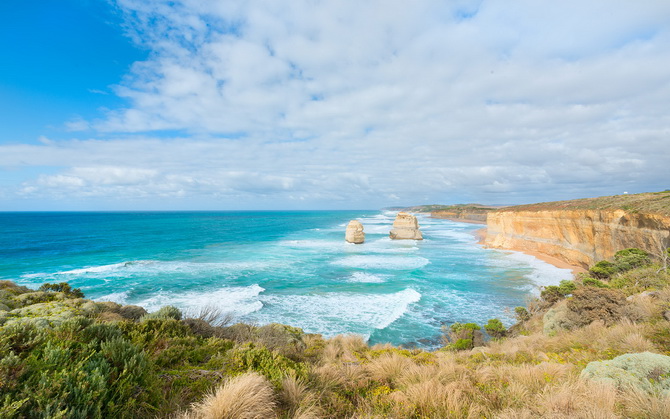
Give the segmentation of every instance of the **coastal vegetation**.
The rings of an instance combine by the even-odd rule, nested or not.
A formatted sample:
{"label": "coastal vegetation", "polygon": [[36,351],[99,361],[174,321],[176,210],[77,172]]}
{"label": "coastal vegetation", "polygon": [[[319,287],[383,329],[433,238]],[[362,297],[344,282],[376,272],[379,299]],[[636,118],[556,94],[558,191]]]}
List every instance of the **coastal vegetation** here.
{"label": "coastal vegetation", "polygon": [[184,313],[170,305],[150,314],[140,307],[88,300],[67,284],[45,284],[36,291],[5,280],[0,285],[0,417],[35,418],[157,417],[162,418],[380,418],[385,417],[406,418],[665,417],[670,410],[670,272],[658,259],[636,248],[619,251],[612,260],[594,265],[589,272],[555,286],[546,287],[539,298],[514,310],[519,323],[507,328],[496,318],[485,325],[455,323],[445,328],[444,348],[434,351],[368,344],[359,336],[338,336],[328,339],[286,325],[274,324],[259,326],[235,323],[218,308],[207,307],[197,313]]}
{"label": "coastal vegetation", "polygon": [[670,189],[665,191],[641,193],[637,194],[628,194],[571,200],[540,203],[505,207],[504,211],[538,211],[561,210],[598,210],[602,211],[611,210],[623,210],[632,213],[638,213],[657,214],[665,216],[670,216]]}

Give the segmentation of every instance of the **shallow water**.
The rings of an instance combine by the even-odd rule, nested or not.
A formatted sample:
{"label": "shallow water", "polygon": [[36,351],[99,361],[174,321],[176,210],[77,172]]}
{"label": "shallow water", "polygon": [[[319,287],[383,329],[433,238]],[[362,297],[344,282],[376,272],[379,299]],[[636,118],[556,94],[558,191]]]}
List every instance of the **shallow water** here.
{"label": "shallow water", "polygon": [[[508,325],[513,322],[512,308],[523,304],[542,285],[553,284],[570,277],[570,270],[559,269],[527,255],[481,248],[472,233],[483,226],[419,217],[425,241],[391,241],[388,237],[395,213],[372,211],[310,211],[306,212],[181,212],[103,213],[0,213],[0,278],[13,280],[23,285],[36,286],[44,282],[66,281],[75,287],[80,287],[89,298],[141,305],[151,311],[169,303],[189,311],[211,304],[235,315],[236,320],[261,324],[276,322],[302,327],[305,331],[324,334],[356,333],[367,337],[371,343],[385,342],[430,348],[439,345],[441,325],[467,321],[484,322],[496,316]],[[366,243],[357,246],[344,242],[345,225],[354,217],[364,223]]]}

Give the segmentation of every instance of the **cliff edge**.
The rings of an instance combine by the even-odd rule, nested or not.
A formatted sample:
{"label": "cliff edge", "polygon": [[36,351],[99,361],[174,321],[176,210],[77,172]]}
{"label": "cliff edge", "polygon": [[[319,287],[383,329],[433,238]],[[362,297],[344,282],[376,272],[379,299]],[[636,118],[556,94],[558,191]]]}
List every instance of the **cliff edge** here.
{"label": "cliff edge", "polygon": [[645,250],[653,255],[664,251],[670,244],[670,191],[625,195],[554,202],[509,207],[488,213],[485,244],[491,247],[539,253],[558,258],[570,264],[586,268],[598,261],[611,258],[617,250],[634,247]]}

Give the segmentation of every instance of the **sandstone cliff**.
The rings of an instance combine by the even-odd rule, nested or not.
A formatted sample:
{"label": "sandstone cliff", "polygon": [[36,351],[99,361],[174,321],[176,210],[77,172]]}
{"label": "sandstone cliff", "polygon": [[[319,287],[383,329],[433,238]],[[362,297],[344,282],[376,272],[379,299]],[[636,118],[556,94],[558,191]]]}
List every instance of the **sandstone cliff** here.
{"label": "sandstone cliff", "polygon": [[357,220],[351,220],[346,228],[345,236],[345,240],[350,243],[359,244],[364,243],[365,239],[365,235],[363,225]]}
{"label": "sandstone cliff", "polygon": [[558,258],[571,264],[586,267],[600,260],[611,258],[616,251],[632,247],[641,248],[655,255],[670,245],[670,192],[664,193],[631,195],[619,197],[609,197],[512,207],[489,213],[487,219],[487,232],[485,242],[486,246],[524,251],[537,252]]}
{"label": "sandstone cliff", "polygon": [[393,224],[393,229],[391,230],[389,235],[391,239],[397,240],[401,240],[405,239],[410,240],[422,240],[422,234],[419,228],[418,221],[416,217],[410,214],[403,212],[399,212]]}

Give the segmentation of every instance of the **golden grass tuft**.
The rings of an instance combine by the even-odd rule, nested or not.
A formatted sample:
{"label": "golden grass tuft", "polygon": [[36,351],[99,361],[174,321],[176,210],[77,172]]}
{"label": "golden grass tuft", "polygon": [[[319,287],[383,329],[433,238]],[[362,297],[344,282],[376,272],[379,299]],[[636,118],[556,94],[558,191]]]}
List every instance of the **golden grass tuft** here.
{"label": "golden grass tuft", "polygon": [[272,386],[265,377],[255,373],[246,373],[229,380],[200,402],[193,405],[191,412],[184,415],[182,419],[268,419],[276,417],[274,396]]}
{"label": "golden grass tuft", "polygon": [[383,384],[393,385],[397,380],[409,367],[414,365],[412,361],[407,358],[393,353],[385,354],[371,361],[367,364],[365,366],[372,379]]}

